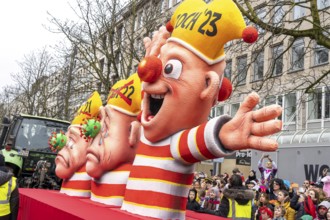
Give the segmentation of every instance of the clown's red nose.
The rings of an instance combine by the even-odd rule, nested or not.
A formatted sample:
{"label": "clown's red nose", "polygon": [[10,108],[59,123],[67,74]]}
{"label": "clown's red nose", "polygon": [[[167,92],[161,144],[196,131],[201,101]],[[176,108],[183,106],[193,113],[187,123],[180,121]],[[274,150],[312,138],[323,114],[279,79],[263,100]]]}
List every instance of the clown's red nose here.
{"label": "clown's red nose", "polygon": [[139,63],[137,73],[138,71],[138,75],[142,81],[151,83],[156,81],[160,76],[162,71],[162,63],[160,59],[155,56],[150,56],[145,58]]}

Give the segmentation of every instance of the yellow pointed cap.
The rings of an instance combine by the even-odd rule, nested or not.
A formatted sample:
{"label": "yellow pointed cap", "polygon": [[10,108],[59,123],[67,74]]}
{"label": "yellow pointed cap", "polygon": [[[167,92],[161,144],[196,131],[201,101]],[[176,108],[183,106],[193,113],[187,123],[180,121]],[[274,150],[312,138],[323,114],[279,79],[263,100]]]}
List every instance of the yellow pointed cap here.
{"label": "yellow pointed cap", "polygon": [[139,114],[141,109],[141,81],[137,73],[133,73],[128,79],[118,81],[111,89],[109,93],[107,104],[111,106],[113,108],[123,113],[131,116],[135,116]]}
{"label": "yellow pointed cap", "polygon": [[81,124],[85,121],[92,118],[96,118],[98,116],[99,110],[99,109],[102,105],[102,101],[100,96],[98,92],[96,91],[94,91],[90,96],[86,102],[79,108],[74,119],[73,120],[71,124],[73,125],[77,124]]}
{"label": "yellow pointed cap", "polygon": [[[173,29],[172,36],[167,40],[180,44],[194,53],[210,65],[217,63],[223,60],[225,56],[224,49],[224,45],[228,42],[235,39],[239,39],[243,37],[246,42],[252,43],[250,35],[248,37],[244,32],[246,25],[242,15],[235,3],[231,0],[214,0],[207,4],[202,0],[185,0],[175,11],[170,21],[170,29]],[[253,30],[253,40],[257,36],[257,32]],[[168,25],[167,28],[169,30]]]}

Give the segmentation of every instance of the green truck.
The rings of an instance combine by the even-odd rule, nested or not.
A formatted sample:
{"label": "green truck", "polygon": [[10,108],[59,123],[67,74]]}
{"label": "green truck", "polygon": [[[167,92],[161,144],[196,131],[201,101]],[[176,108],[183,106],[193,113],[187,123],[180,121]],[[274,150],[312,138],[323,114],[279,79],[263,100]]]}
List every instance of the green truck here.
{"label": "green truck", "polygon": [[66,132],[70,124],[68,121],[59,120],[50,118],[23,114],[19,114],[12,117],[13,118],[4,117],[0,129],[0,151],[5,157],[5,161],[8,168],[12,170],[12,171],[18,179],[20,187],[33,188],[37,188],[60,189],[61,179],[57,178],[55,174],[55,161],[56,153],[52,152],[48,144],[49,137],[54,133],[58,133],[61,131]]}

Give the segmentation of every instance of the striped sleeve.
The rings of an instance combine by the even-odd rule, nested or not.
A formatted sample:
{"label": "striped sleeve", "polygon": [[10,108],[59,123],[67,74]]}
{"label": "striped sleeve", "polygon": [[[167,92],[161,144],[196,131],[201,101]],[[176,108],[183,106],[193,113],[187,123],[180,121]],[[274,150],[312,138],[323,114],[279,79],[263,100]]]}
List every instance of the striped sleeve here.
{"label": "striped sleeve", "polygon": [[229,155],[233,153],[233,151],[229,151],[224,148],[221,143],[218,137],[219,132],[221,128],[224,124],[230,120],[230,116],[219,116],[221,117],[214,118],[207,122],[194,128],[182,131],[177,133],[172,137],[170,147],[171,153],[175,159],[180,161],[186,164],[191,164],[202,161],[212,159],[223,157]]}

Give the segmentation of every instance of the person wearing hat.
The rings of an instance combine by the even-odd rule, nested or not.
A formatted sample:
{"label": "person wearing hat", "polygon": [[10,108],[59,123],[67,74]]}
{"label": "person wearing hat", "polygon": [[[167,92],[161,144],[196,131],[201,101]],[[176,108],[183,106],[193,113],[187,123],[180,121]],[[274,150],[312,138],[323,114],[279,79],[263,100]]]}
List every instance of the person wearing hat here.
{"label": "person wearing hat", "polygon": [[16,179],[13,175],[13,173],[9,172],[6,166],[5,165],[5,160],[4,156],[0,153],[0,219],[3,220],[15,220],[17,219],[19,204],[19,194],[18,187],[16,181]]}
{"label": "person wearing hat", "polygon": [[215,214],[224,217],[232,219],[250,219],[253,214],[252,209],[252,202],[255,195],[253,191],[248,189],[244,186],[240,175],[234,174],[229,178],[229,187],[224,190],[222,199],[221,200],[219,208]]}
{"label": "person wearing hat", "polygon": [[[223,80],[225,65],[224,45],[229,41],[243,38],[247,41],[251,42],[257,38],[252,29],[246,27],[243,17],[233,0],[214,0],[207,4],[202,0],[185,0],[177,7],[166,28],[162,27],[154,34],[153,39],[145,38],[146,56],[140,63],[138,67],[138,73],[143,82],[143,102],[141,120],[142,129],[140,141],[127,184],[123,205],[121,209],[136,214],[161,219],[185,219],[186,197],[193,180],[194,164],[200,161],[223,157],[231,154],[238,150],[250,148],[269,151],[276,149],[278,145],[276,141],[264,137],[281,130],[281,122],[273,119],[281,114],[281,107],[276,105],[268,106],[261,110],[253,111],[259,100],[259,96],[255,93],[250,94],[242,103],[238,112],[232,119],[228,116],[220,116],[208,121],[208,115],[213,105],[219,100],[225,100],[228,96],[229,85],[227,80]],[[224,87],[222,82],[226,82]]]}
{"label": "person wearing hat", "polygon": [[[99,109],[102,105],[102,101],[99,94],[96,90],[90,96],[86,102],[79,108],[76,115],[67,131],[65,140],[67,140],[64,147],[59,151],[55,159],[56,168],[55,171],[57,176],[63,180],[61,187],[60,192],[72,196],[76,196],[89,198],[91,191],[91,177],[87,173],[85,169],[87,149],[91,143],[92,139],[83,135],[82,130],[83,125],[89,120],[97,118],[99,111]],[[54,144],[50,140],[50,145]],[[54,145],[50,147],[53,149]]]}
{"label": "person wearing hat", "polygon": [[328,210],[330,207],[330,202],[329,202],[325,200],[318,204],[317,209],[317,217],[313,219],[320,220],[328,219],[327,218],[327,214]]}
{"label": "person wearing hat", "polygon": [[137,121],[137,117],[141,109],[141,81],[136,73],[125,79],[121,80],[114,84],[109,93],[106,106],[100,108],[101,120],[101,130],[96,136],[87,151],[87,158],[86,169],[88,174],[93,177],[91,184],[91,200],[105,204],[115,206],[121,206],[125,192],[126,184],[132,163],[134,159],[139,136],[140,125]]}

